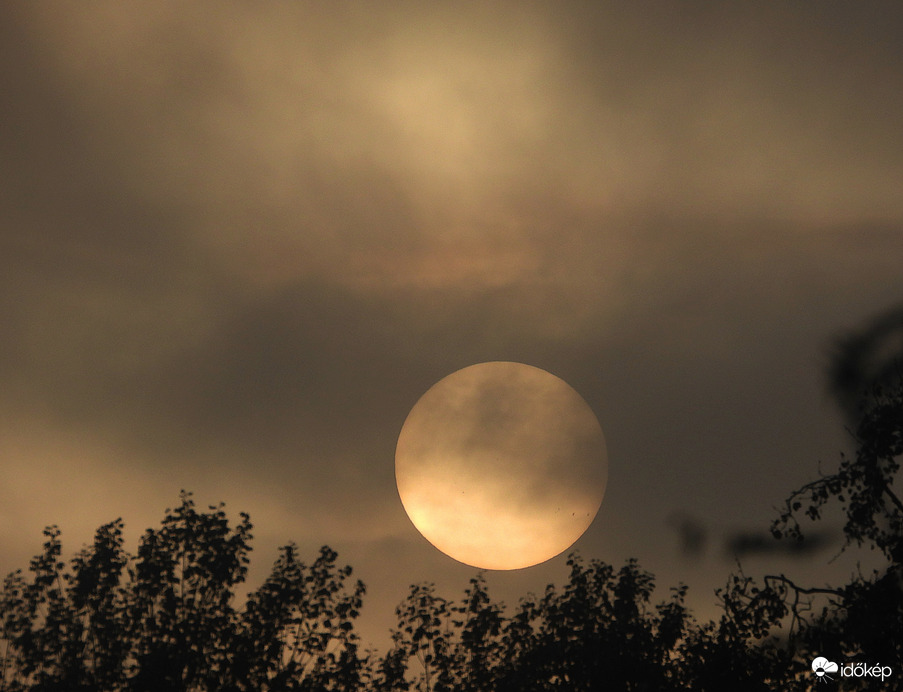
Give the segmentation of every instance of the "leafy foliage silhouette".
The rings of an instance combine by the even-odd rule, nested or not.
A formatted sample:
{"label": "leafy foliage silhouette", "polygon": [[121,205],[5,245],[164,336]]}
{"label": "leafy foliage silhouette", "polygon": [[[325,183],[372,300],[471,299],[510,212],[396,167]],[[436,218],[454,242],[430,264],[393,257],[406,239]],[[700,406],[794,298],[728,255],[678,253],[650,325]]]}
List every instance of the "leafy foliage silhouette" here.
{"label": "leafy foliage silhouette", "polygon": [[884,565],[867,575],[857,574],[848,584],[835,588],[803,588],[781,575],[764,577],[766,584],[780,595],[791,617],[790,647],[805,656],[821,654],[847,659],[882,661],[899,666],[903,663],[903,507],[895,483],[903,450],[903,379],[898,368],[896,377],[886,377],[884,382],[872,385],[860,408],[860,420],[854,432],[856,447],[855,456],[842,455],[837,470],[805,485],[791,494],[772,529],[775,536],[792,540],[801,538],[800,514],[817,521],[828,504],[838,505],[844,517],[845,548],[852,545],[863,546],[879,553]]}
{"label": "leafy foliage silhouette", "polygon": [[[809,662],[817,656],[890,665],[903,677],[903,509],[895,483],[903,453],[903,378],[900,367],[882,366],[880,380],[868,380],[854,431],[855,455],[842,455],[837,469],[792,492],[771,528],[775,538],[793,541],[804,536],[800,518],[818,521],[829,504],[843,512],[845,544],[871,547],[884,565],[837,587],[804,587],[781,574],[755,579],[737,571],[717,593],[722,612],[717,621],[698,623],[685,606],[686,586],[673,587],[667,600],[653,604],[654,578],[632,559],[618,569],[597,559],[586,563],[572,553],[567,584],[524,597],[511,612],[490,598],[482,572],[473,578],[459,602],[438,596],[432,584],[415,584],[397,609],[390,651],[362,653],[354,626],[366,590],[361,581],[351,582],[351,567],[337,567],[337,554],[325,545],[310,565],[300,561],[293,543],[281,548],[268,578],[237,607],[234,590],[245,580],[252,537],[250,518],[245,514],[231,527],[222,504],[198,512],[190,493],[182,492],[179,506],[166,512],[160,528],[145,531],[135,556],[124,551],[121,519],[99,527],[93,542],[65,564],[57,527],[47,527],[42,552],[31,561],[28,575],[19,570],[6,577],[0,596],[0,692],[104,690],[116,691],[373,690],[377,692],[465,692],[639,690],[693,690],[697,691],[803,689],[814,684]],[[858,689],[888,689],[886,680],[861,679]]]}
{"label": "leafy foliage silhouette", "polygon": [[189,493],[182,492],[180,506],[167,511],[160,528],[143,534],[136,557],[124,552],[121,519],[98,528],[93,545],[82,550],[67,566],[62,560],[58,528],[47,528],[43,552],[30,563],[30,580],[19,570],[6,577],[0,599],[0,689],[11,692],[30,690],[315,690],[354,689],[362,684],[363,659],[359,657],[352,623],[358,614],[365,589],[361,582],[348,586],[351,568],[336,566],[336,553],[325,546],[311,566],[298,561],[294,545],[285,546],[263,586],[250,594],[243,608],[234,607],[234,588],[246,579],[252,525],[247,514],[231,529],[222,505],[198,512]]}

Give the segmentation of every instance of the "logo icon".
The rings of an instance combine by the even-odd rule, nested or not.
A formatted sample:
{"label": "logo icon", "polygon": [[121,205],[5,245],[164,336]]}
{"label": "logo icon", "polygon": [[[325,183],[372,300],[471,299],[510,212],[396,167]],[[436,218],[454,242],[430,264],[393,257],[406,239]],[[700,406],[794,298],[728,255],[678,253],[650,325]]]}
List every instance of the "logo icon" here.
{"label": "logo icon", "polygon": [[837,673],[839,669],[838,664],[830,661],[824,657],[816,657],[812,662],[811,666],[813,671],[818,678],[820,683],[827,680],[834,680],[828,673]]}

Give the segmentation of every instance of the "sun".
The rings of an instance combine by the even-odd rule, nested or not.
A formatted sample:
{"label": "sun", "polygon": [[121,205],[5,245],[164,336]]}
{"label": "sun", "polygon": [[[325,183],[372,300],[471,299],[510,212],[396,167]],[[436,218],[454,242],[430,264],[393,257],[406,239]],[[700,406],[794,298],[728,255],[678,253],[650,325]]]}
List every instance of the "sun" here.
{"label": "sun", "polygon": [[431,544],[454,559],[477,568],[504,570],[523,568],[545,561],[569,548],[590,526],[601,504],[607,482],[607,456],[603,431],[590,407],[569,384],[540,368],[513,362],[487,362],[464,368],[440,380],[421,397],[406,419],[398,439],[395,460],[396,479],[400,499],[412,523]]}

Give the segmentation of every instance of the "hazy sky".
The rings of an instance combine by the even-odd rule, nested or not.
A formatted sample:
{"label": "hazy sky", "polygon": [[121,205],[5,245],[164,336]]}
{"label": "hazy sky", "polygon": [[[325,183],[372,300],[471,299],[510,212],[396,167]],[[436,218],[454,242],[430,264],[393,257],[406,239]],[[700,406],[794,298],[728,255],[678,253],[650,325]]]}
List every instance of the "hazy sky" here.
{"label": "hazy sky", "polygon": [[[600,514],[577,546],[584,556],[619,563],[633,555],[666,586],[687,581],[696,612],[707,613],[732,564],[722,545],[731,532],[765,530],[786,493],[834,462],[846,439],[822,373],[833,338],[903,300],[903,10],[897,2],[705,2],[429,4],[423,3],[2,3],[0,22],[0,572],[23,566],[40,545],[43,525],[59,523],[67,550],[80,547],[100,523],[123,516],[131,543],[189,488],[200,502],[250,512],[256,527],[252,583],[273,563],[276,546],[293,539],[312,560],[325,542],[370,586],[362,620],[365,636],[375,639],[393,622],[392,610],[413,582],[435,580],[446,595],[459,597],[475,570],[445,558],[420,537],[403,512],[394,485],[394,445],[408,411],[432,384],[458,368],[488,360],[513,360],[544,368],[573,385],[598,415],[608,442],[609,482]],[[489,575],[490,591],[507,601],[567,577],[564,555],[536,568]],[[768,568],[821,575],[836,546],[801,559],[744,558],[748,574]],[[707,550],[695,561],[681,554],[676,516],[690,517],[708,530]]]}

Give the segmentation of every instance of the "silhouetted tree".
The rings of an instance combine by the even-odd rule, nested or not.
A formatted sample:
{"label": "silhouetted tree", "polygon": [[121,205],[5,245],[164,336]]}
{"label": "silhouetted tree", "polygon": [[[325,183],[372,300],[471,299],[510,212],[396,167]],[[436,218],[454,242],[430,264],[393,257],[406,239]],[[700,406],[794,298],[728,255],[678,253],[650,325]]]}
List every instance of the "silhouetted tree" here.
{"label": "silhouetted tree", "polygon": [[70,690],[115,689],[123,682],[129,653],[126,597],[121,587],[121,577],[126,561],[122,548],[122,523],[118,520],[98,529],[93,546],[85,549],[72,560],[73,572],[66,571],[61,556],[60,531],[54,526],[43,531],[46,538],[42,553],[30,563],[31,579],[27,581],[20,570],[6,577],[0,600],[3,652],[0,667],[4,690]]}
{"label": "silhouetted tree", "polygon": [[716,692],[720,690],[759,691],[794,689],[793,683],[803,668],[793,663],[792,656],[772,631],[788,613],[781,597],[771,589],[758,586],[755,580],[740,572],[729,576],[726,587],[715,591],[723,613],[718,620],[690,628],[681,658],[682,686],[673,688],[707,692]]}
{"label": "silhouetted tree", "polygon": [[624,690],[678,689],[682,670],[679,659],[693,623],[683,603],[686,587],[674,588],[671,599],[652,608],[649,603],[653,588],[652,575],[639,569],[633,560],[617,571],[599,560],[586,565],[575,554],[569,558],[570,578],[561,591],[550,585],[541,597],[525,597],[511,616],[505,617],[503,606],[490,600],[482,575],[472,580],[461,604],[453,604],[435,594],[433,585],[416,585],[396,612],[400,621],[393,637],[394,647],[381,661],[378,690],[499,690],[596,690],[605,688]]}
{"label": "silhouetted tree", "polygon": [[490,599],[482,573],[471,579],[463,601],[454,611],[457,617],[455,623],[459,630],[456,664],[456,674],[461,692],[480,692],[491,688],[497,672],[501,667],[505,656],[501,636],[504,624],[503,607]]}
{"label": "silhouetted tree", "polygon": [[[828,374],[851,423],[855,450],[851,456],[842,453],[836,469],[792,492],[771,528],[775,538],[799,542],[805,536],[799,519],[819,521],[828,507],[838,507],[843,517],[844,549],[859,545],[879,554],[879,565],[868,574],[856,573],[846,585],[813,587],[798,584],[782,574],[765,576],[760,586],[744,577],[733,587],[724,603],[725,617],[752,622],[754,628],[738,632],[746,642],[772,637],[755,648],[755,661],[769,661],[775,676],[786,670],[785,687],[812,678],[806,664],[822,654],[833,660],[848,660],[892,665],[900,676],[903,663],[903,505],[895,482],[903,455],[903,366],[897,354],[887,348],[886,340],[901,333],[903,311],[897,310],[878,318],[870,327],[841,341]],[[870,678],[857,681],[861,689],[888,689],[887,681]],[[783,626],[783,637],[779,640],[773,636]],[[752,661],[744,664],[748,669],[756,663]]]}
{"label": "silhouetted tree", "polygon": [[410,690],[411,683],[407,678],[407,673],[415,661],[420,673],[414,673],[415,689],[447,692],[454,689],[455,673],[452,610],[448,601],[436,595],[434,584],[421,584],[412,586],[409,595],[396,609],[398,628],[392,633],[393,647],[385,659],[381,668],[382,675],[377,679],[376,688],[380,690]]}
{"label": "silhouetted tree", "polygon": [[281,690],[358,690],[366,676],[366,660],[358,656],[358,638],[354,631],[354,620],[359,614],[365,589],[360,580],[349,590],[344,586],[352,571],[350,567],[335,568],[336,553],[327,547],[321,548],[319,556],[309,567],[298,561],[294,544],[283,548],[271,574],[262,586],[250,595],[239,620],[233,652],[235,659],[233,671],[236,688],[244,690],[276,689]]}
{"label": "silhouetted tree", "polygon": [[854,434],[856,448],[853,456],[842,455],[837,470],[805,485],[790,495],[781,514],[772,527],[775,535],[790,540],[799,539],[803,533],[797,517],[802,515],[818,521],[827,505],[838,505],[843,515],[845,546],[858,545],[879,553],[885,563],[867,575],[857,574],[848,584],[832,588],[809,588],[798,585],[783,575],[766,577],[766,583],[781,594],[791,615],[791,645],[805,656],[823,655],[900,665],[903,661],[903,508],[895,482],[903,452],[903,377],[898,376],[873,385],[860,407],[861,416]]}
{"label": "silhouetted tree", "polygon": [[493,689],[502,659],[502,630],[504,619],[502,605],[492,602],[488,594],[484,578],[482,573],[471,579],[462,602],[456,604],[436,595],[434,584],[412,585],[409,595],[397,608],[398,626],[392,633],[393,647],[379,663],[374,689],[387,691],[415,689],[422,690],[467,692]]}
{"label": "silhouetted tree", "polygon": [[631,560],[618,570],[601,561],[595,560],[586,565],[574,554],[568,560],[571,576],[561,591],[550,585],[542,597],[523,600],[509,627],[505,630],[500,689],[591,691],[606,688],[624,690],[668,689],[678,687],[680,673],[678,660],[684,645],[690,619],[684,604],[686,587],[673,588],[670,600],[653,607],[650,602],[654,587],[654,577]]}
{"label": "silhouetted tree", "polygon": [[336,553],[325,546],[310,567],[297,560],[293,544],[283,548],[266,582],[249,596],[243,608],[235,609],[235,587],[245,580],[252,536],[250,518],[242,512],[239,524],[231,529],[222,505],[198,512],[189,493],[182,493],[180,506],[166,512],[161,528],[144,533],[136,557],[124,552],[121,519],[99,528],[92,546],[85,548],[67,566],[62,560],[58,528],[48,527],[43,552],[30,563],[30,579],[19,570],[6,577],[0,599],[0,690],[15,692],[30,690],[359,690],[364,679],[366,660],[359,657],[353,623],[358,614],[365,586],[359,582],[349,589],[350,567],[337,568]]}

